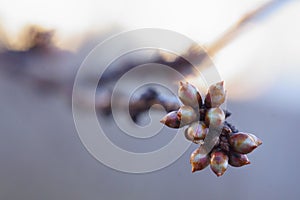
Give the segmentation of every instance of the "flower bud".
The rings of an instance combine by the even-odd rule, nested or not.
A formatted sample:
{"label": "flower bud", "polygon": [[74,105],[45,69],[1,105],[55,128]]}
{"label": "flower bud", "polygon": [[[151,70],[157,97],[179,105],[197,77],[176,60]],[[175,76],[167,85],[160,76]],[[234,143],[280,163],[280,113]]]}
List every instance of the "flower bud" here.
{"label": "flower bud", "polygon": [[185,106],[181,106],[177,113],[178,117],[178,119],[179,119],[181,123],[185,125],[193,122],[197,119],[197,115],[195,111],[192,107],[184,105]]}
{"label": "flower bud", "polygon": [[180,125],[180,121],[178,117],[177,111],[173,111],[169,113],[160,120],[160,122],[166,125],[171,128],[179,128],[181,124]]}
{"label": "flower bud", "polygon": [[258,146],[262,144],[262,140],[255,136],[254,134],[248,133],[248,135],[252,137],[257,145]]}
{"label": "flower bud", "polygon": [[187,139],[194,142],[194,143],[198,143],[201,141],[199,140],[204,140],[208,132],[208,128],[206,127],[204,123],[200,122],[195,122],[189,126],[185,131],[185,135],[186,139]]}
{"label": "flower bud", "polygon": [[211,153],[210,166],[213,172],[218,176],[222,176],[226,170],[228,166],[228,157],[224,152],[220,151],[216,151]]}
{"label": "flower bud", "polygon": [[190,158],[190,162],[192,166],[192,172],[198,171],[203,169],[209,165],[209,156],[206,154],[201,153],[199,148],[197,149],[191,154]]}
{"label": "flower bud", "polygon": [[236,167],[240,167],[245,165],[250,164],[250,162],[247,156],[243,154],[233,153],[235,152],[230,152],[229,157],[229,164],[232,166]]}
{"label": "flower bud", "polygon": [[202,99],[200,94],[196,88],[196,87],[192,85],[187,82],[186,83],[182,82],[180,82],[180,85],[178,91],[178,95],[182,103],[186,105],[191,106],[191,107],[199,109],[202,105]]}
{"label": "flower bud", "polygon": [[222,82],[219,82],[210,86],[207,94],[205,100],[205,105],[210,108],[218,107],[225,102],[226,94],[226,92],[224,86],[224,81],[220,81]]}
{"label": "flower bud", "polygon": [[260,144],[261,144],[261,140],[259,140],[256,136],[255,138],[252,136],[246,133],[238,132],[239,133],[232,134],[229,139],[229,142],[233,150],[238,153],[243,154],[247,154],[251,152]]}
{"label": "flower bud", "polygon": [[205,121],[206,125],[211,126],[220,126],[224,123],[225,119],[225,115],[222,109],[218,108],[212,108],[208,110],[205,117]]}

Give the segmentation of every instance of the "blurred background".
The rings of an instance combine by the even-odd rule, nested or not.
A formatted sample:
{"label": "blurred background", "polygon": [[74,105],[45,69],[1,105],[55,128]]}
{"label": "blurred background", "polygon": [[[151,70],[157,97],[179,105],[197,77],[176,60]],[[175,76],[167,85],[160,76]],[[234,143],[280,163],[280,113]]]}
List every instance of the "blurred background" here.
{"label": "blurred background", "polygon": [[[160,1],[116,0],[106,1],[86,0],[72,1],[0,0],[0,161],[0,198],[13,200],[58,199],[163,199],[190,199],[194,198],[209,199],[299,199],[298,180],[298,170],[300,162],[297,155],[298,151],[300,108],[300,66],[299,50],[300,46],[300,26],[298,20],[300,16],[300,0],[281,0],[273,1],[268,8],[243,23],[241,28],[238,22],[248,13],[264,5],[267,1],[258,0],[246,1],[231,0],[227,1],[214,0],[208,1]],[[263,145],[249,155],[252,164],[239,168],[229,168],[223,176],[218,179],[208,168],[195,174],[191,173],[189,161],[190,154],[196,146],[192,145],[184,155],[173,164],[161,170],[146,174],[127,174],[113,170],[101,164],[91,156],[81,143],[76,131],[72,116],[71,103],[73,81],[80,64],[87,55],[98,43],[115,34],[133,29],[153,27],[167,29],[186,35],[207,48],[228,90],[227,108],[233,113],[229,120],[241,130],[255,134],[263,140]],[[145,147],[152,150],[167,143],[172,137],[172,130],[166,128],[158,135],[148,140],[138,140],[122,134],[109,117],[100,116],[101,120],[105,120],[108,132],[112,132],[112,140],[129,149],[141,149]],[[231,30],[235,32],[224,45],[217,45],[212,54],[209,50]],[[135,58],[129,57],[134,64]],[[170,84],[174,84],[174,80],[170,79]]]}

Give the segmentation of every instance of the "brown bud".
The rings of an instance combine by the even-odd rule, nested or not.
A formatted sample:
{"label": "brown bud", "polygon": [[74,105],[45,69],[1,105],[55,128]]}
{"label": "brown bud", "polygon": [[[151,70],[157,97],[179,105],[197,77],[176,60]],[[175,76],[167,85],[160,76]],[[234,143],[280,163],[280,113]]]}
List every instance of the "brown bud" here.
{"label": "brown bud", "polygon": [[178,95],[182,103],[186,105],[191,106],[191,107],[199,109],[200,106],[202,106],[202,99],[200,94],[196,88],[196,87],[192,85],[187,82],[186,83],[182,82],[180,82],[180,85],[178,91]]}
{"label": "brown bud", "polygon": [[205,105],[210,108],[213,107],[218,107],[225,102],[226,94],[226,92],[224,86],[224,81],[220,81],[222,82],[219,82],[210,86],[207,94],[205,100]]}
{"label": "brown bud", "polygon": [[262,140],[255,136],[254,134],[248,133],[248,135],[252,137],[257,145],[258,146],[262,144]]}
{"label": "brown bud", "polygon": [[166,125],[171,128],[179,128],[180,126],[180,121],[178,117],[177,111],[173,111],[169,113],[163,117],[160,121],[162,123]]}
{"label": "brown bud", "polygon": [[215,151],[211,153],[210,166],[213,172],[218,176],[222,176],[226,170],[228,166],[228,157],[224,152],[220,151]]}
{"label": "brown bud", "polygon": [[236,167],[240,167],[245,165],[250,164],[250,162],[247,156],[246,155],[232,152],[230,152],[229,157],[229,164],[232,166]]}
{"label": "brown bud", "polygon": [[238,153],[245,154],[252,152],[257,146],[261,144],[261,140],[259,140],[256,136],[255,138],[252,136],[246,133],[238,132],[239,133],[232,134],[229,139],[229,142],[233,150]]}
{"label": "brown bud", "polygon": [[185,131],[185,135],[186,139],[187,139],[195,143],[200,143],[201,140],[204,140],[208,132],[208,128],[206,127],[204,123],[200,122],[193,122]]}
{"label": "brown bud", "polygon": [[193,122],[197,119],[197,115],[195,111],[192,107],[184,105],[185,106],[181,106],[177,113],[178,117],[178,119],[179,119],[181,123],[185,125]]}
{"label": "brown bud", "polygon": [[206,125],[211,126],[211,125],[214,126],[220,126],[224,123],[225,119],[225,115],[222,109],[218,108],[212,108],[208,110],[205,117],[205,121]]}
{"label": "brown bud", "polygon": [[201,153],[199,148],[198,148],[191,154],[190,158],[190,162],[192,166],[192,172],[198,171],[203,169],[209,165],[209,156],[206,154]]}

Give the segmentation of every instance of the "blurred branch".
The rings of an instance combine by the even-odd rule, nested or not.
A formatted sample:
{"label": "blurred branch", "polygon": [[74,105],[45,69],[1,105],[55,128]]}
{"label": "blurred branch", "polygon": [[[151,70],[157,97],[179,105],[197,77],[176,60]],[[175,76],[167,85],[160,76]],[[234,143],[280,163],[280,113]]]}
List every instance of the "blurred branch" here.
{"label": "blurred branch", "polygon": [[[180,109],[181,104],[177,96],[161,94],[154,88],[148,87],[139,97],[132,100],[129,104],[129,112],[133,120],[133,121],[137,122],[141,114],[149,110],[150,108],[158,110],[161,110],[161,105],[165,110],[167,112],[169,112]],[[96,101],[95,106],[97,111],[107,116],[111,114],[111,92],[106,91],[102,91],[96,95]],[[128,105],[122,101],[119,101],[114,104],[116,106],[113,108],[121,110],[128,108]],[[232,113],[227,110],[223,110],[227,119]],[[159,104],[160,106],[154,106]],[[117,99],[122,99],[121,97]]]}
{"label": "blurred branch", "polygon": [[[53,87],[59,91],[69,90],[69,92],[64,92],[69,99],[73,83],[72,73],[76,68],[75,64],[70,62],[68,67],[73,66],[71,71],[66,70],[65,75],[61,76],[64,80],[59,80],[57,77],[62,74],[60,71],[62,66],[66,66],[66,60],[74,59],[73,55],[52,46],[51,43],[53,32],[40,29],[33,29],[30,33],[31,38],[27,38],[31,42],[26,51],[22,50],[8,50],[0,55],[0,60],[7,63],[10,68],[16,68],[28,79],[36,83],[43,83],[42,87],[45,91]],[[203,49],[196,46],[192,46],[181,56],[171,58],[167,58],[164,54],[157,53],[157,55],[149,60],[138,61],[134,59],[128,60],[120,64],[116,70],[104,73],[100,80],[104,85],[119,79],[123,74],[138,65],[149,63],[156,63],[169,66],[178,71],[185,76],[193,73],[191,64],[186,59],[196,61],[198,69],[209,66],[206,63],[208,56],[214,56],[223,48],[241,33],[242,29],[251,21],[266,13],[271,7],[280,2],[279,0],[274,0],[266,3],[241,17],[237,22],[226,31],[214,42],[207,47],[207,53]],[[148,110],[153,104],[161,104],[168,112],[179,108],[179,103],[177,99],[171,96],[161,96],[154,90],[149,88],[141,97],[131,102],[129,106],[132,117],[136,120],[141,113]],[[40,63],[52,65],[48,63],[61,59],[61,63],[56,63],[59,67],[51,66],[48,68],[55,73],[47,73],[47,70],[38,70],[31,66],[25,66],[36,58]],[[110,98],[100,98],[96,100],[96,107],[99,112],[110,114]],[[128,107],[128,105],[123,105],[120,97],[120,107]],[[4,37],[5,35],[0,26],[0,34]],[[36,75],[36,70],[44,74]],[[35,73],[29,73],[30,70]],[[6,38],[3,39],[5,43]],[[63,59],[61,55],[65,56]]]}
{"label": "blurred branch", "polygon": [[[279,2],[278,0],[274,0],[268,2],[253,10],[247,13],[243,16],[222,35],[214,42],[207,47],[206,52],[196,46],[192,46],[185,52],[183,56],[175,57],[174,59],[170,60],[164,57],[164,53],[154,62],[157,63],[164,64],[169,66],[179,71],[183,74],[187,74],[191,73],[192,65],[183,57],[190,59],[194,61],[198,64],[199,68],[207,67],[206,59],[208,55],[213,56],[215,55],[223,48],[228,44],[241,33],[242,29],[251,21],[257,18],[269,10],[273,6]],[[160,98],[155,96],[149,101],[143,100],[143,95],[139,100],[135,101],[130,104],[130,112],[132,115],[132,119],[136,120],[138,115],[146,111],[155,103],[161,104],[168,112],[175,110],[179,107],[178,103],[175,101],[171,101],[172,97],[169,96],[170,102],[167,106],[165,102],[160,100]],[[120,67],[120,71],[114,71],[114,77],[119,77],[125,72],[131,69],[131,67],[127,65],[126,67]],[[228,111],[226,111],[227,118],[230,115]],[[111,80],[108,74],[107,80]],[[132,65],[133,67],[137,65]]]}
{"label": "blurred branch", "polygon": [[281,3],[277,0],[272,0],[249,12],[244,15],[234,24],[220,37],[207,47],[207,51],[210,56],[213,56],[224,47],[237,36],[248,23],[259,16],[263,14],[276,4]]}
{"label": "blurred branch", "polygon": [[4,30],[2,25],[0,23],[0,52],[8,49],[6,48],[9,46],[8,43],[9,40],[5,31]]}
{"label": "blurred branch", "polygon": [[[151,62],[166,65],[178,71],[184,75],[189,75],[192,71],[192,65],[184,58],[188,58],[188,60],[193,60],[193,62],[198,64],[199,69],[204,69],[202,68],[208,67],[208,63],[205,62],[208,55],[212,57],[214,56],[223,48],[239,35],[247,24],[260,16],[264,14],[272,7],[276,4],[281,3],[277,0],[273,0],[268,2],[253,10],[245,14],[222,35],[211,44],[207,46],[205,53],[202,48],[196,46],[192,46],[181,56],[171,58],[167,55],[163,53],[159,54],[156,59],[150,61]],[[135,64],[133,60],[132,63],[126,62],[116,70],[108,74],[104,74],[101,78],[104,82],[108,82],[116,80],[120,77],[126,72],[138,65],[149,63],[149,61],[144,61],[143,63],[136,63]]]}

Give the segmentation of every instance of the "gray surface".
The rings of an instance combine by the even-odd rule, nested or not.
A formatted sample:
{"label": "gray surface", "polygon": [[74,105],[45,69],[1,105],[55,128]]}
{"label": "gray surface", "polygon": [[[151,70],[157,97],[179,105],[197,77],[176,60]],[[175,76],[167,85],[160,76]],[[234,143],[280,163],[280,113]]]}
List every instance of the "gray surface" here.
{"label": "gray surface", "polygon": [[[300,110],[286,109],[276,109],[276,105],[272,106],[274,99],[263,96],[253,101],[247,102],[237,102],[229,101],[227,106],[233,113],[231,120],[242,130],[254,133],[264,141],[263,145],[248,156],[253,164],[240,168],[229,168],[223,177],[217,178],[208,168],[203,171],[194,174],[190,173],[189,154],[193,151],[194,145],[174,164],[162,170],[147,174],[136,175],[121,173],[106,167],[94,159],[85,149],[78,137],[74,126],[70,107],[61,96],[41,96],[28,85],[1,74],[0,79],[0,128],[1,132],[0,147],[0,199],[7,200],[46,200],[113,199],[207,199],[299,199],[300,192],[298,184],[299,170],[299,151],[298,147]],[[170,138],[169,134],[161,133],[162,141],[166,141]],[[119,131],[111,126],[112,132]],[[131,145],[128,137],[126,145]]]}

